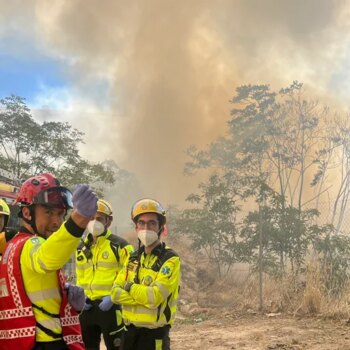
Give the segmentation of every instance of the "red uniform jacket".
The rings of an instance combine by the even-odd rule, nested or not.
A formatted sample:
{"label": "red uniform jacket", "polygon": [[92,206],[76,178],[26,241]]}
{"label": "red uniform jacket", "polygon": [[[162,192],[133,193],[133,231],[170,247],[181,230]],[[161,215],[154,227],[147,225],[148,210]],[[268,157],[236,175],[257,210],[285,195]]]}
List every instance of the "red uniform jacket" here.
{"label": "red uniform jacket", "polygon": [[[32,304],[26,293],[22,278],[20,266],[20,254],[25,243],[32,235],[25,233],[19,233],[9,242],[3,256],[0,266],[0,350],[31,350],[35,345],[35,338],[36,320],[32,308]],[[62,328],[62,337],[70,350],[82,350],[84,349],[78,315],[68,302],[67,296],[67,292],[64,287],[65,278],[60,270],[58,274],[59,285],[61,290],[62,300],[59,316]]]}

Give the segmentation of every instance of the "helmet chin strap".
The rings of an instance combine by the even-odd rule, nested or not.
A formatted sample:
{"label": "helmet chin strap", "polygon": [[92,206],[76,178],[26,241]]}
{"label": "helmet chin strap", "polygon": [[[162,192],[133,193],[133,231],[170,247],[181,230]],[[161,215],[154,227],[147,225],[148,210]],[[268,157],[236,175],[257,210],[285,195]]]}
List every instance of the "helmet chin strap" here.
{"label": "helmet chin strap", "polygon": [[35,209],[33,205],[31,205],[27,207],[29,209],[30,215],[30,219],[25,218],[21,211],[21,216],[24,221],[31,226],[35,234],[36,234],[40,235],[37,230],[36,224],[35,221]]}

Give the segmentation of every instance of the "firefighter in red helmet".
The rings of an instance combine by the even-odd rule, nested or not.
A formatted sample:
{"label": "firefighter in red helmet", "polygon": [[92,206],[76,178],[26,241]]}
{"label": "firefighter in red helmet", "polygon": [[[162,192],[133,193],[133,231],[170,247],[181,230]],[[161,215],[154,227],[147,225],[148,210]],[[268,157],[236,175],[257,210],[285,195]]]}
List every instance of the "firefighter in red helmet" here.
{"label": "firefighter in red helmet", "polygon": [[[49,173],[44,173],[30,178],[22,184],[15,203],[20,206],[20,216],[22,220],[22,226],[18,234],[7,243],[0,266],[0,349],[7,350],[15,348],[23,350],[40,349],[65,350],[80,350],[84,349],[77,312],[83,308],[85,298],[82,288],[66,284],[61,269],[74,252],[88,223],[95,214],[97,209],[97,196],[88,185],[78,185],[72,194],[67,188],[63,187],[55,176]],[[68,220],[63,221],[69,209],[73,209]]]}

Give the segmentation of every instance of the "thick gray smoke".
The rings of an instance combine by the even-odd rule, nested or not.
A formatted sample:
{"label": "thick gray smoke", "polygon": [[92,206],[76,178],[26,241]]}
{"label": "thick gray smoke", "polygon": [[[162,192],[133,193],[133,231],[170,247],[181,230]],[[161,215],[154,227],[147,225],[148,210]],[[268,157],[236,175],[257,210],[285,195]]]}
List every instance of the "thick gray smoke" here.
{"label": "thick gray smoke", "polygon": [[[305,1],[193,0],[182,2],[171,0],[142,0],[129,2],[113,0],[98,1],[88,0],[62,1],[10,2],[3,0],[0,7],[2,27],[0,33],[5,31],[6,20],[17,30],[26,30],[22,26],[29,23],[33,40],[46,54],[66,62],[65,73],[81,100],[75,102],[76,110],[71,112],[73,124],[87,133],[87,143],[84,154],[96,160],[113,159],[122,167],[136,174],[144,195],[158,198],[165,203],[181,202],[189,192],[195,191],[196,180],[182,176],[186,148],[192,143],[202,148],[225,131],[230,107],[229,101],[238,85],[249,83],[268,83],[277,88],[288,85],[294,80],[301,81],[321,95],[347,96],[343,72],[350,73],[346,68],[347,46],[349,39],[349,6],[344,1],[315,0]],[[104,108],[84,105],[84,91],[98,94],[100,80],[108,81],[109,91]],[[70,118],[66,111],[65,118]]]}

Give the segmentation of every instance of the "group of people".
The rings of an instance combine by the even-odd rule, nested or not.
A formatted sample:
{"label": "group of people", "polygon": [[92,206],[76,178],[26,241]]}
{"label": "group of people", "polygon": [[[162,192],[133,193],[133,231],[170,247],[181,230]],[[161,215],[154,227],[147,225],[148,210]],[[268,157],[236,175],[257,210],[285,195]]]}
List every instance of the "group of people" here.
{"label": "group of people", "polygon": [[[137,250],[124,239],[112,233],[110,229],[113,218],[113,211],[110,203],[98,197],[89,185],[77,185],[73,193],[61,185],[57,178],[48,172],[30,178],[23,183],[14,204],[20,206],[21,229],[13,237],[5,234],[0,234],[0,251],[2,255],[0,265],[0,349],[43,350],[94,350],[99,349],[102,334],[107,350],[170,350],[169,330],[175,318],[180,279],[180,260],[177,254],[162,241],[161,236],[166,224],[166,214],[161,204],[154,199],[141,199],[132,206],[131,214],[138,240]],[[76,284],[68,283],[61,268],[75,255],[76,271]],[[3,231],[10,214],[6,202],[0,202],[0,229],[3,223]]]}

